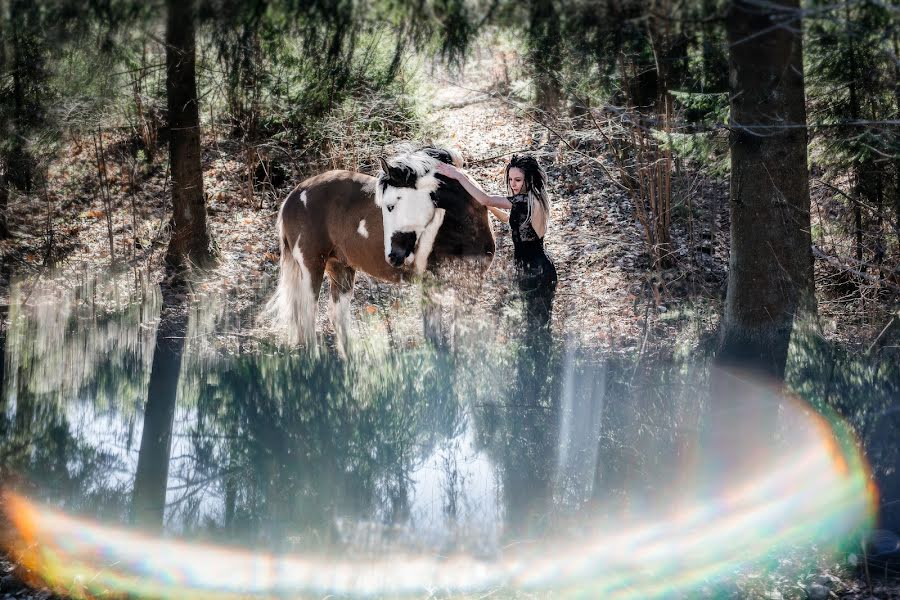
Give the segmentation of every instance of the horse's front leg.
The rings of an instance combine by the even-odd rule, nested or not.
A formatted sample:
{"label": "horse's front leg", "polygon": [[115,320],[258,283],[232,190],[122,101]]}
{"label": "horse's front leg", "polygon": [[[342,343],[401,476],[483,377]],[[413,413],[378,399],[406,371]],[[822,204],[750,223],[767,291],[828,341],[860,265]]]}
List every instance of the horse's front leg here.
{"label": "horse's front leg", "polygon": [[414,266],[414,270],[417,275],[423,274],[427,266],[428,259],[432,251],[437,234],[445,216],[445,209],[440,208],[436,208],[432,219],[426,226],[422,233],[419,237],[415,251]]}
{"label": "horse's front leg", "polygon": [[345,357],[349,355],[351,340],[350,305],[352,297],[355,278],[355,270],[347,265],[335,259],[328,259],[326,269],[330,279],[331,297],[328,311],[328,315],[334,328],[336,345],[339,353]]}

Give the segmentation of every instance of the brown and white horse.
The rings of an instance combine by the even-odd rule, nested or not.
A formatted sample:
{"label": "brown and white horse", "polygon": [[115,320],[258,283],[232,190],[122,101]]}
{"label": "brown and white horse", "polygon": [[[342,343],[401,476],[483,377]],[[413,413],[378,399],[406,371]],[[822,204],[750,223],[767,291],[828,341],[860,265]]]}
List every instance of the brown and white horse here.
{"label": "brown and white horse", "polygon": [[290,193],[281,206],[278,223],[281,246],[280,275],[277,289],[268,306],[277,326],[286,333],[289,343],[314,342],[317,301],[326,272],[330,278],[331,292],[329,314],[340,345],[346,345],[349,328],[349,305],[356,273],[360,271],[385,282],[402,282],[461,259],[473,260],[480,275],[490,265],[495,249],[494,237],[485,208],[478,203],[456,182],[435,174],[435,166],[439,160],[460,165],[459,155],[444,150],[427,148],[397,156],[389,160],[381,159],[382,172],[376,177],[343,170],[330,171],[305,180]]}

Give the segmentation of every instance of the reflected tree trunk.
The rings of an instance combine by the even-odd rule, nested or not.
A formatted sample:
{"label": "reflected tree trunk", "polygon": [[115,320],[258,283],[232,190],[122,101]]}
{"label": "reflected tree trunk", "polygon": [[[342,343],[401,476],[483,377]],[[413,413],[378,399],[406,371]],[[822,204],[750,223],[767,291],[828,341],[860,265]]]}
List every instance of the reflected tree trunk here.
{"label": "reflected tree trunk", "polygon": [[[8,225],[7,211],[8,207],[8,190],[5,175],[5,166],[3,163],[3,158],[0,156],[0,239],[5,239],[9,237],[10,233]],[[2,60],[0,60],[0,64],[2,64]]]}
{"label": "reflected tree trunk", "polygon": [[751,0],[736,0],[731,3],[725,20],[730,50],[731,114],[731,248],[725,312],[722,328],[722,339],[717,358],[721,364],[744,367],[777,379],[783,378],[788,346],[796,316],[802,313],[815,314],[811,247],[806,118],[802,54],[801,14],[798,0],[783,0],[763,5]]}
{"label": "reflected tree trunk", "polygon": [[238,478],[238,457],[239,449],[237,441],[239,436],[238,415],[232,412],[229,416],[228,429],[228,471],[225,477],[225,512],[223,525],[226,533],[230,535],[235,534],[235,518],[239,483]]}
{"label": "reflected tree trunk", "polygon": [[536,331],[530,329],[523,337],[522,348],[517,359],[516,384],[505,408],[506,428],[504,444],[503,493],[506,509],[507,535],[513,539],[539,533],[546,524],[546,518],[551,508],[554,480],[553,465],[555,464],[559,422],[558,397],[552,392],[551,339],[548,331],[543,327]]}
{"label": "reflected tree trunk", "polygon": [[789,343],[798,315],[815,315],[811,244],[805,97],[802,54],[802,27],[799,0],[779,0],[762,6],[754,0],[732,0],[726,18],[729,54],[731,110],[731,180],[730,184],[731,244],[726,302],[719,347],[711,374],[709,412],[701,432],[701,490],[716,495],[771,467],[776,424]]}
{"label": "reflected tree trunk", "polygon": [[132,522],[150,530],[161,530],[163,523],[177,390],[187,327],[187,285],[179,276],[162,284],[163,304],[157,334],[146,403],[138,464],[135,479],[132,503]]}
{"label": "reflected tree trunk", "polygon": [[554,479],[552,469],[555,459],[555,411],[547,407],[534,407],[512,406],[507,409],[508,421],[505,444],[505,458],[503,468],[503,494],[506,512],[506,535],[510,540],[540,534],[546,524],[546,517],[551,507]]}
{"label": "reflected tree trunk", "polygon": [[[7,333],[7,327],[8,307],[4,306],[0,306],[0,414],[2,414],[7,403],[6,384],[6,360],[5,356]],[[0,274],[1,278],[5,274]]]}

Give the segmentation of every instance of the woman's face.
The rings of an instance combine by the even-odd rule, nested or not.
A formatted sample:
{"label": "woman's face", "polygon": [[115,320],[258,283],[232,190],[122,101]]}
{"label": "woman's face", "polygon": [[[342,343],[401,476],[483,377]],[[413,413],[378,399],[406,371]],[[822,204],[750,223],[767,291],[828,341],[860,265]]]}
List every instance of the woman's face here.
{"label": "woman's face", "polygon": [[525,182],[524,177],[524,173],[521,169],[513,167],[508,170],[508,185],[514,196],[524,192]]}

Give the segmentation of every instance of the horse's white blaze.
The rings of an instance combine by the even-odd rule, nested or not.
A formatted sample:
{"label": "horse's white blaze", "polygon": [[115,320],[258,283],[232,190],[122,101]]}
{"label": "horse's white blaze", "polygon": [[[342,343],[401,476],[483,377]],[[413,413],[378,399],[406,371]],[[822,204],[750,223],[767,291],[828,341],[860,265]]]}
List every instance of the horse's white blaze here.
{"label": "horse's white blaze", "polygon": [[395,232],[415,232],[418,238],[435,216],[435,207],[431,199],[431,194],[439,189],[440,183],[436,176],[435,167],[438,163],[437,159],[422,153],[409,153],[396,158],[388,163],[392,166],[402,165],[411,169],[418,175],[415,188],[396,187],[388,186],[383,189],[379,182],[386,176],[382,174],[376,187],[376,203],[382,210],[384,229],[384,253],[387,261],[391,248],[391,238]]}
{"label": "horse's white blaze", "polygon": [[[391,237],[398,232],[414,232],[419,237],[435,216],[435,207],[431,199],[431,192],[437,189],[439,183],[435,177],[429,176],[421,179],[417,188],[401,188],[389,187],[381,194],[384,229],[384,254],[387,259],[391,249]],[[388,205],[393,206],[391,211],[386,210]]]}
{"label": "horse's white blaze", "polygon": [[434,217],[419,237],[418,244],[415,253],[415,272],[420,275],[425,271],[430,254],[439,229],[442,224],[446,211],[440,207],[434,210]]}
{"label": "horse's white blaze", "polygon": [[301,194],[300,197],[301,202],[303,203],[304,207],[307,205],[307,193],[305,189]]}
{"label": "horse's white blaze", "polygon": [[366,225],[365,219],[361,219],[359,223],[357,230],[360,236],[364,238],[368,238],[369,234]]}

